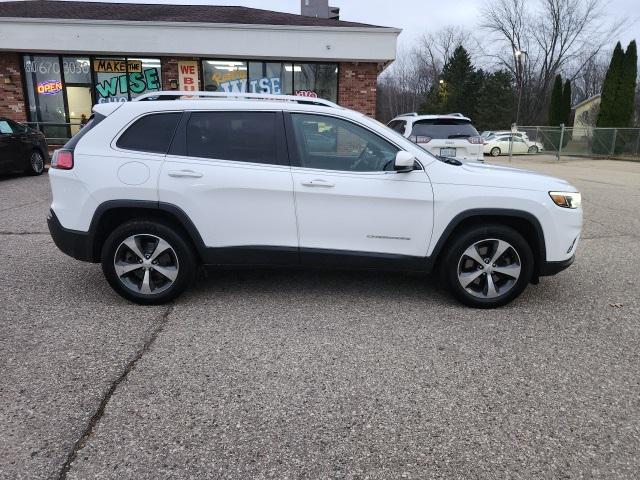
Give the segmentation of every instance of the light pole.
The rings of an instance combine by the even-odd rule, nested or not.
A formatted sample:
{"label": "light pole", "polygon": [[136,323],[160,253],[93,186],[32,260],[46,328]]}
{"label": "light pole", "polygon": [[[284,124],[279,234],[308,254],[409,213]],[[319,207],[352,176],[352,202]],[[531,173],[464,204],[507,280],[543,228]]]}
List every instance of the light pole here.
{"label": "light pole", "polygon": [[521,105],[522,89],[523,85],[522,78],[524,74],[524,69],[523,64],[521,59],[524,55],[528,57],[527,51],[517,50],[514,53],[517,60],[517,70],[520,70],[519,81],[518,80],[519,88],[518,101],[517,108],[517,112],[515,121],[516,125],[518,124]]}

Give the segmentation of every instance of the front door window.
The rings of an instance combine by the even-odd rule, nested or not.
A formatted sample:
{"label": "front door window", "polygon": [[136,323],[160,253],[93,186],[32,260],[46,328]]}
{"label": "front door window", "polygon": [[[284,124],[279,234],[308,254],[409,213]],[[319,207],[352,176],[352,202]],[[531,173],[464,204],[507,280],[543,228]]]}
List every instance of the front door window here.
{"label": "front door window", "polygon": [[367,129],[345,120],[328,116],[301,114],[292,114],[292,120],[297,146],[298,160],[301,167],[329,170],[335,170],[357,172],[373,172],[392,171],[398,148]]}

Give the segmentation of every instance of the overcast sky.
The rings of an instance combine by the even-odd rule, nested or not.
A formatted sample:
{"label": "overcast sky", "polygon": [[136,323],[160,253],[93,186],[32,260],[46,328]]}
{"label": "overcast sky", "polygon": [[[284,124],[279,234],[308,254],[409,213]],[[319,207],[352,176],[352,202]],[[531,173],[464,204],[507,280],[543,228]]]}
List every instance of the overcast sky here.
{"label": "overcast sky", "polygon": [[[400,45],[411,45],[424,31],[433,31],[444,25],[454,24],[473,29],[478,23],[482,14],[482,7],[487,0],[330,0],[330,4],[341,9],[341,19],[346,20],[402,28],[403,32],[400,38]],[[300,0],[120,0],[116,0],[120,2],[139,3],[158,3],[232,5],[239,5],[300,14]],[[621,38],[611,41],[621,40],[625,47],[632,38],[640,42],[640,0],[608,0],[609,11],[613,14],[622,16],[628,19],[628,25]]]}

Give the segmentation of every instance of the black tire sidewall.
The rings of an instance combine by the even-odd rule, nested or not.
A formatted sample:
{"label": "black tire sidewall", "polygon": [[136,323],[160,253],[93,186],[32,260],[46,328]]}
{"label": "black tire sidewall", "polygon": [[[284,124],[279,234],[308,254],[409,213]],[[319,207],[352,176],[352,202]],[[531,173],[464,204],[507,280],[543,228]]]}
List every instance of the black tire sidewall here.
{"label": "black tire sidewall", "polygon": [[[494,308],[502,306],[510,302],[522,293],[531,280],[534,269],[534,258],[531,248],[522,235],[510,227],[499,225],[488,225],[490,226],[475,227],[464,231],[455,238],[442,265],[443,270],[442,274],[454,296],[466,305],[478,308]],[[521,274],[515,285],[505,294],[492,299],[483,299],[472,296],[463,288],[458,279],[458,262],[464,251],[479,240],[493,238],[503,240],[511,244],[518,254],[521,262]]]}
{"label": "black tire sidewall", "polygon": [[[492,156],[496,157],[500,155],[501,151],[499,147],[495,147],[490,150],[491,157]],[[497,151],[497,154],[494,154],[495,151]]]}
{"label": "black tire sidewall", "polygon": [[[194,253],[190,244],[183,236],[167,225],[157,222],[140,220],[129,222],[118,227],[110,234],[103,245],[101,257],[102,269],[109,284],[119,295],[138,304],[149,305],[164,304],[176,298],[190,285],[195,277],[197,264]],[[163,239],[171,245],[175,252],[178,259],[179,269],[178,276],[171,287],[159,294],[143,295],[129,289],[118,279],[113,262],[116,250],[123,240],[132,235],[145,234],[154,235]]]}

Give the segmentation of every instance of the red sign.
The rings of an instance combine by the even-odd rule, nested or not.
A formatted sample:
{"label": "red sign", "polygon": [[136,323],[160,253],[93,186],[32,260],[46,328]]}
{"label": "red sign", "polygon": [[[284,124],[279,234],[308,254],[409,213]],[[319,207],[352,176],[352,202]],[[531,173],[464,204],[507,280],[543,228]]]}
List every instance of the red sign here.
{"label": "red sign", "polygon": [[314,98],[318,98],[318,94],[314,91],[310,90],[298,90],[300,91],[296,91],[295,94],[297,96],[310,97]]}
{"label": "red sign", "polygon": [[39,82],[37,85],[37,90],[38,94],[49,95],[53,95],[58,93],[62,91],[63,87],[62,82],[55,80],[46,80],[48,81]]}

